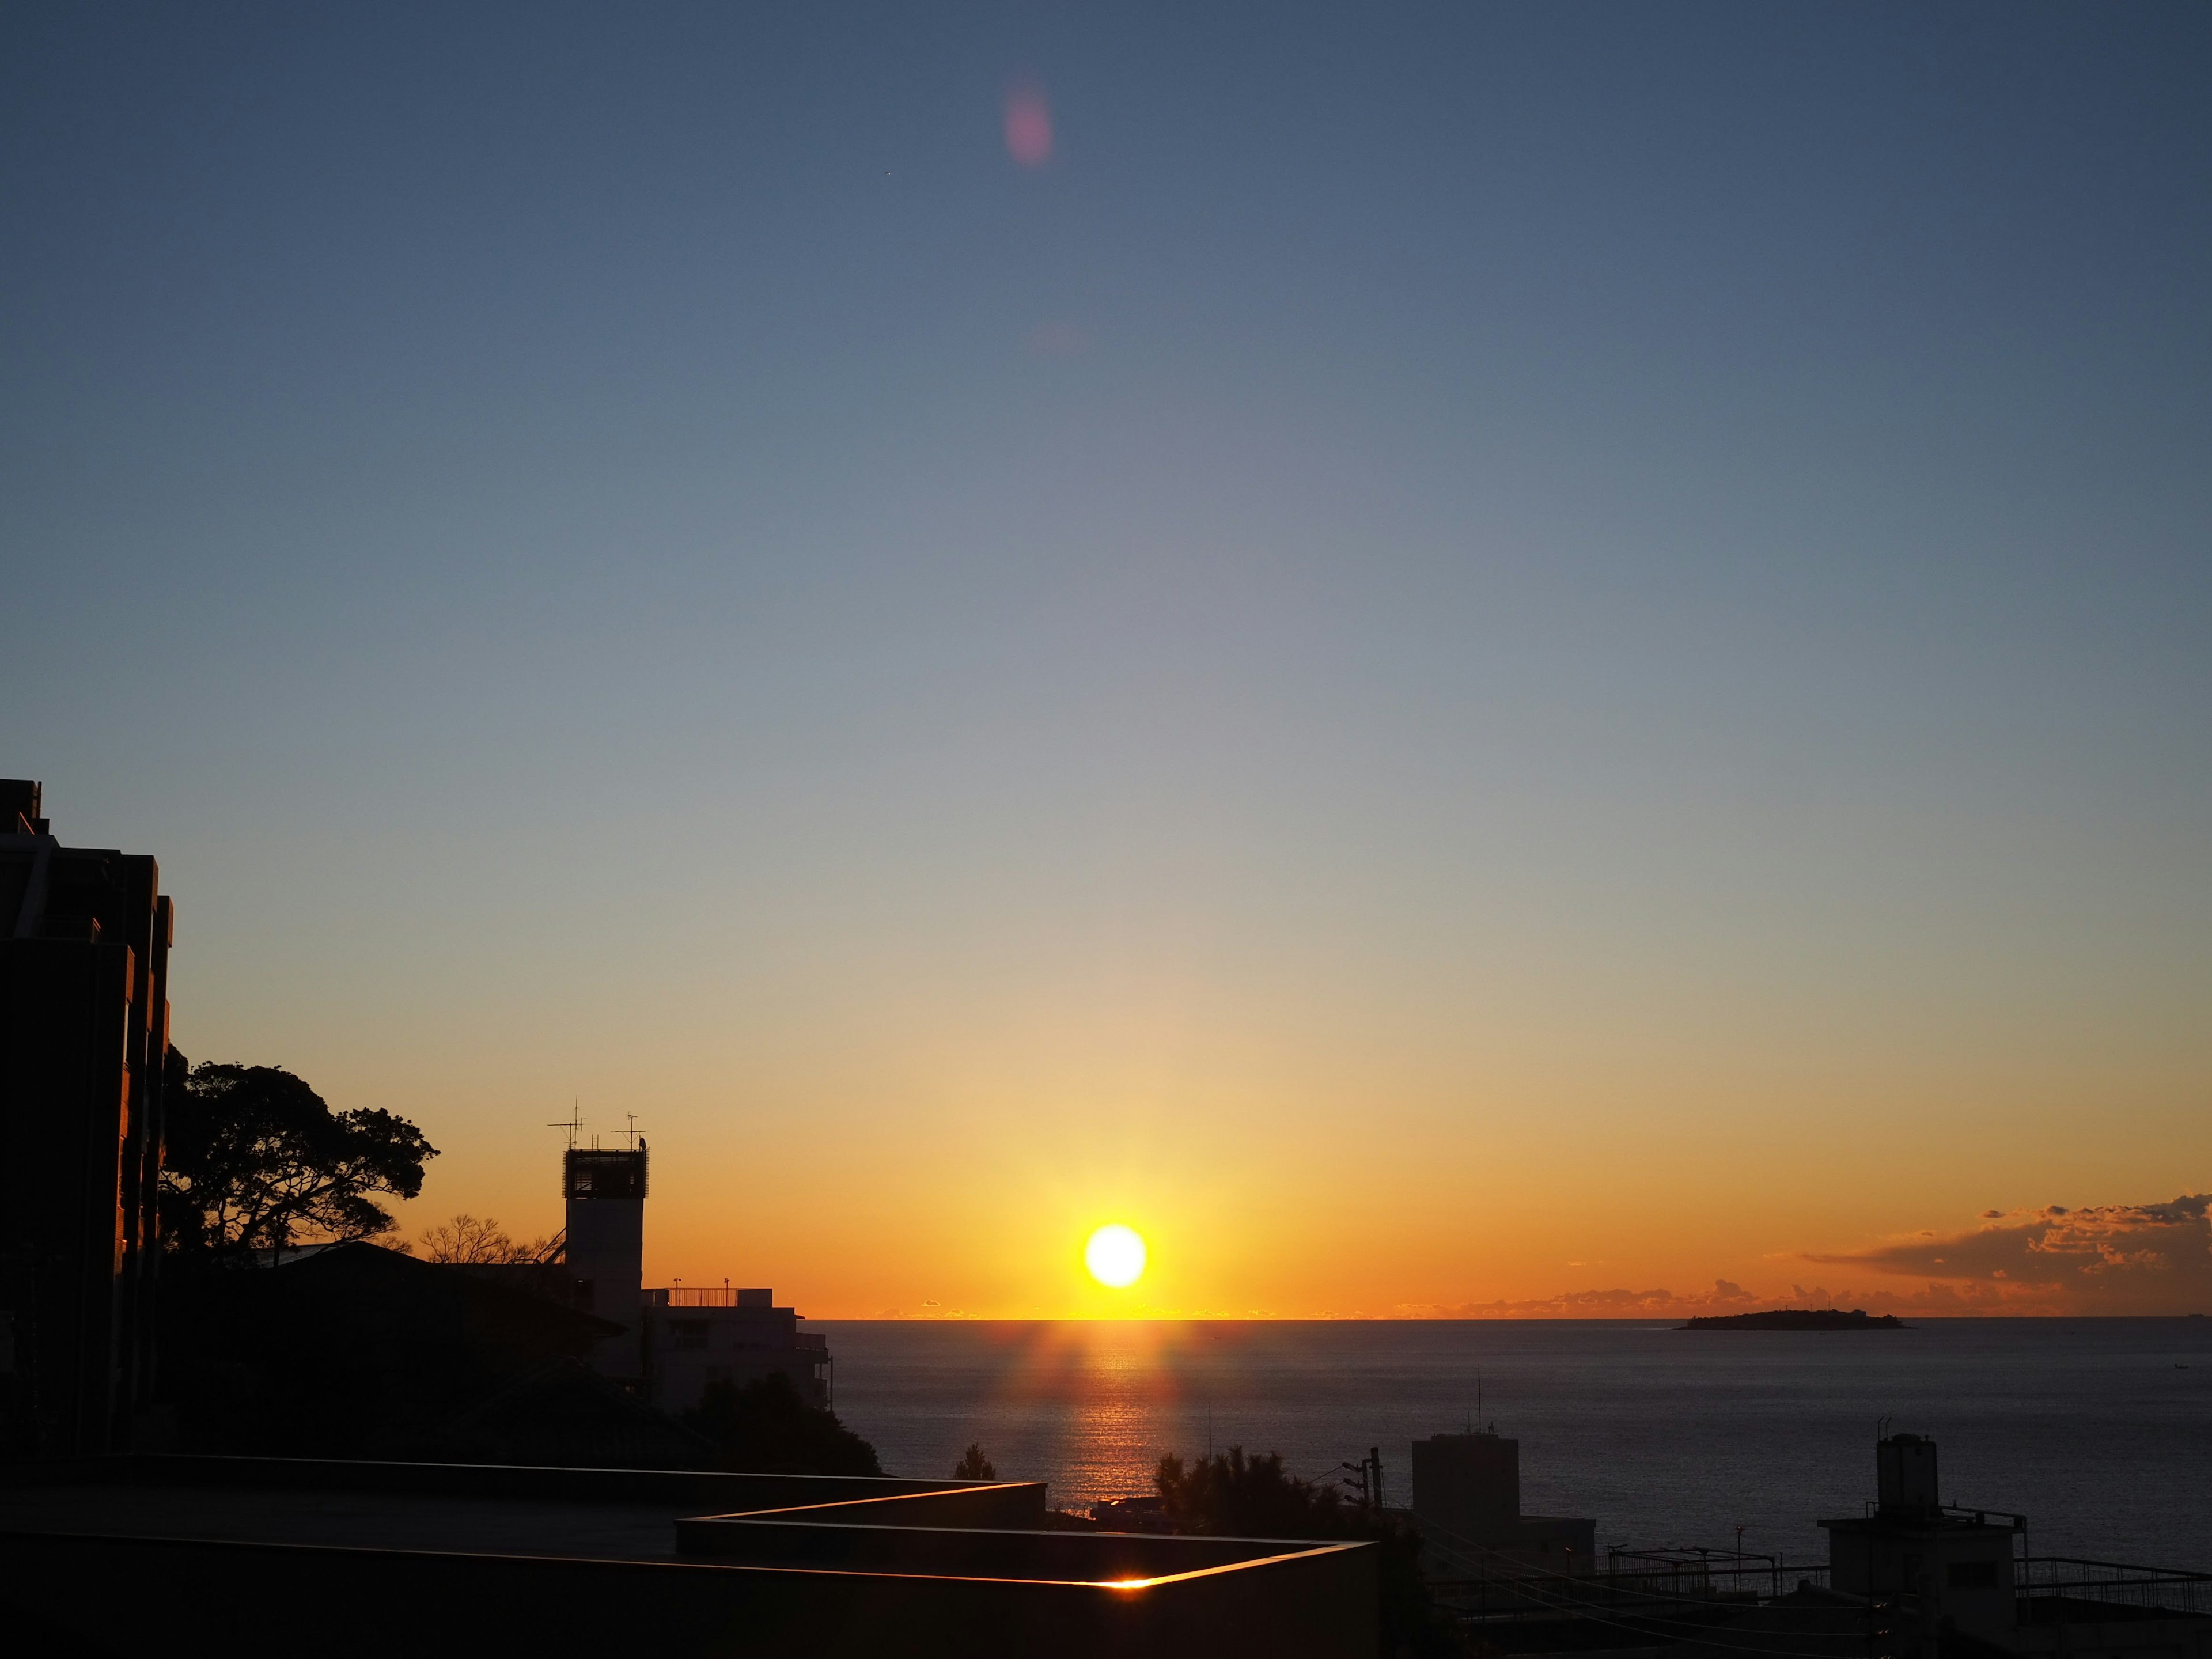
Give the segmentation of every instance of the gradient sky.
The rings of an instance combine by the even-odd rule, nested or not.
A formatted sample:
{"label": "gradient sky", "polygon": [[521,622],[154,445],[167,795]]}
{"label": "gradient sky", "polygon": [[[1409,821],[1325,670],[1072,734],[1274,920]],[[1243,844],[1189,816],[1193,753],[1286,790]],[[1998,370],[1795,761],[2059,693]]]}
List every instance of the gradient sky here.
{"label": "gradient sky", "polygon": [[[556,1118],[649,1132],[648,1281],[771,1283],[808,1313],[1393,1312],[1743,1287],[1983,1295],[2043,1246],[1939,1260],[1922,1235],[2039,1238],[2051,1205],[2116,1217],[2212,1187],[2212,20],[2203,5],[1340,7],[69,6],[0,11],[0,770],[40,778],[64,839],[155,853],[179,908],[174,1037],[191,1057],[286,1065],[337,1104],[401,1110],[442,1147],[408,1232],[465,1208],[527,1234],[558,1225]],[[2044,1303],[2207,1305],[2203,1204],[2151,1215],[2167,1267],[2091,1252]],[[1147,1235],[1153,1269],[1127,1294],[1084,1287],[1082,1237],[1105,1219]]]}

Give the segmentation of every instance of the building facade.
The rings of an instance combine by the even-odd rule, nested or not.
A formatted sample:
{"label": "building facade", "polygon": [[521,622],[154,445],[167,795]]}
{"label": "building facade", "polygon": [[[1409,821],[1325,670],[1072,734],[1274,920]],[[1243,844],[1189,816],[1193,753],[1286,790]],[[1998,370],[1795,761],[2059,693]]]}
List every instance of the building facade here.
{"label": "building facade", "polygon": [[564,1160],[566,1258],[573,1305],[625,1327],[623,1334],[604,1339],[592,1357],[593,1368],[605,1376],[641,1389],[644,1380],[641,1312],[643,1212],[647,1187],[647,1151],[641,1138],[631,1150],[568,1149]]}
{"label": "building facade", "polygon": [[806,1403],[826,1409],[834,1401],[834,1365],[823,1334],[799,1331],[799,1316],[793,1307],[775,1305],[772,1289],[724,1290],[653,1289],[645,1293],[644,1320],[646,1368],[649,1396],[657,1407],[673,1413],[699,1406],[708,1386],[720,1382],[742,1386],[781,1372]]}
{"label": "building facade", "polygon": [[1999,1644],[2010,1643],[2017,1620],[2014,1556],[2026,1522],[2019,1515],[1948,1506],[1941,1502],[1936,1443],[1917,1434],[1897,1434],[1877,1443],[1877,1502],[1872,1515],[1820,1521],[1829,1537],[1830,1587],[1845,1594],[1899,1601],[1912,1609],[1919,1645],[1931,1651],[1947,1628]]}
{"label": "building facade", "polygon": [[160,1252],[157,1202],[168,1025],[167,967],[173,916],[153,857],[62,845],[51,831],[37,781],[0,780],[0,1455],[97,1454],[128,1445],[134,1419],[149,1406],[155,1381],[154,1303]]}

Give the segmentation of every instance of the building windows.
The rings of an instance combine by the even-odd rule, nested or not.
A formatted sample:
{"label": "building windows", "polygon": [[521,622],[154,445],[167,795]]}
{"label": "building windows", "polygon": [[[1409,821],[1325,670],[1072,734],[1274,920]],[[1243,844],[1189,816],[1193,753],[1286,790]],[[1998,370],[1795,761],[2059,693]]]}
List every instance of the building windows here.
{"label": "building windows", "polygon": [[642,1150],[628,1152],[593,1149],[572,1149],[566,1154],[565,1177],[568,1196],[572,1199],[615,1199],[642,1200],[646,1195],[646,1155]]}
{"label": "building windows", "polygon": [[670,1322],[672,1348],[680,1351],[704,1350],[708,1346],[708,1325],[707,1322],[697,1320],[678,1320]]}

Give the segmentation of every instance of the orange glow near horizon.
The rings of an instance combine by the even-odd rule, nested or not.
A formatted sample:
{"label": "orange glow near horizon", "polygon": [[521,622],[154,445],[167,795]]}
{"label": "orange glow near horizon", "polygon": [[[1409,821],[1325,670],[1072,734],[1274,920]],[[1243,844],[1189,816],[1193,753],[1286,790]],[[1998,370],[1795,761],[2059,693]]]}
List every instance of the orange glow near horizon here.
{"label": "orange glow near horizon", "polygon": [[[552,998],[553,1045],[517,1042],[489,1065],[467,1021],[403,1060],[332,1014],[331,1028],[185,1037],[194,1055],[282,1055],[337,1108],[399,1110],[439,1146],[419,1200],[398,1208],[403,1240],[466,1209],[527,1240],[561,1228],[559,1117],[580,1092],[589,1133],[638,1120],[651,1130],[645,1281],[767,1285],[809,1318],[1658,1318],[1717,1310],[1739,1288],[1762,1306],[1828,1297],[1909,1317],[1933,1278],[1966,1269],[2048,1311],[2089,1311],[2158,1276],[2147,1268],[2028,1281],[2028,1272],[2070,1261],[2040,1250],[1975,1267],[1972,1252],[1927,1249],[1929,1268],[1896,1255],[1893,1241],[1976,1234],[2034,1206],[2171,1201],[2188,1177],[2145,1158],[2185,1133],[2069,1144],[2063,1112],[2097,1085],[2097,1058],[1999,1049],[1925,1083],[1862,1060],[1857,1072],[1786,1050],[1808,1034],[1778,1015],[1720,1041],[1689,1021],[1612,1029],[1604,1042],[1522,988],[1470,1036],[1407,983],[1397,1006],[1345,981],[1322,1007],[1278,957],[1237,972],[1115,985],[1065,966],[1006,983],[955,951],[893,975],[899,998],[867,1008],[875,1042],[847,1045],[809,1000],[828,994],[797,973],[769,987],[700,975],[628,1003],[619,1030],[581,999]],[[1106,1223],[1127,1225],[1149,1245],[1144,1277],[1117,1291],[1085,1272],[1083,1243]],[[744,1009],[741,1072],[696,1045],[730,1006]],[[2177,1232],[2135,1237],[2123,1224],[2112,1249],[2197,1261]],[[2071,1160],[2059,1177],[2045,1140],[1992,1132],[2022,1112]],[[1918,1157],[1901,1167],[1890,1153],[1909,1116]],[[649,973],[618,941],[614,967]]]}
{"label": "orange glow near horizon", "polygon": [[[927,1089],[896,1118],[858,1103],[887,1086],[771,1114],[721,1107],[688,1079],[641,1074],[624,1104],[651,1111],[653,1160],[646,1225],[646,1282],[764,1284],[810,1318],[1104,1320],[1539,1316],[1665,1317],[1688,1311],[1829,1299],[1899,1312],[1963,1255],[1925,1241],[2011,1226],[2037,1200],[2172,1200],[2174,1182],[2107,1161],[2057,1189],[2012,1142],[1988,1139],[1975,1165],[1935,1121],[1926,1157],[1910,1169],[1878,1168],[1881,1138],[1835,1140],[1816,1132],[1849,1108],[1844,1090],[1808,1085],[1833,1109],[1755,1128],[1754,1087],[1673,1103],[1647,1079],[1618,1106],[1531,1075],[1511,1092],[1571,1109],[1515,1111],[1505,1100],[1446,1111],[1441,1082],[1401,1077],[1401,1102],[1366,1125],[1373,1182],[1346,1183],[1329,1113],[1357,1085],[1316,1064],[1304,1077],[1204,1079],[1210,1097],[1115,1103],[1095,1085],[1044,1114],[1024,1104],[1020,1079],[995,1088]],[[559,1135],[538,1127],[557,1115],[534,1100],[431,1099],[307,1060],[301,1067],[337,1105],[387,1104],[421,1123],[441,1149],[419,1200],[398,1209],[404,1240],[462,1210],[496,1218],[519,1240],[560,1228]],[[2121,1285],[2117,1272],[2040,1292],[2021,1276],[2048,1255],[2039,1249],[2002,1267],[2011,1311],[2094,1310],[2085,1294]],[[1085,1245],[1110,1218],[1147,1246],[1143,1273],[1118,1289],[1087,1268]],[[2145,1243],[2179,1262],[2203,1223],[2186,1219]],[[805,1100],[811,1091],[793,1070],[749,1090],[752,1098]],[[1654,1141],[1636,1133],[1642,1109],[1667,1112],[1685,1133]],[[1916,1239],[1929,1267],[1896,1256],[1899,1239]],[[1817,1166],[1831,1178],[1809,1187],[1790,1172]],[[454,1088],[485,1081],[457,1067]]]}

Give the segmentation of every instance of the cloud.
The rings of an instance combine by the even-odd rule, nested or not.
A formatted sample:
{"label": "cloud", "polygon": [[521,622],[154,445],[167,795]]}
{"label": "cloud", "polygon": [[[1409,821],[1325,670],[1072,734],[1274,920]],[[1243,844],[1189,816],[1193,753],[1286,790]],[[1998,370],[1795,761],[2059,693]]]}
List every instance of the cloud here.
{"label": "cloud", "polygon": [[1820,1284],[1757,1292],[1727,1279],[1717,1279],[1711,1291],[1679,1295],[1667,1289],[1576,1291],[1524,1300],[1399,1304],[1392,1316],[1413,1319],[1657,1319],[1784,1306],[1862,1308],[1869,1312],[1936,1316],[2053,1314],[2167,1316],[2212,1312],[2212,1194],[2185,1194],[2169,1201],[1983,1212],[1980,1227],[1956,1233],[1920,1230],[1853,1252],[1801,1254],[1790,1259],[1859,1271],[1833,1290]]}
{"label": "cloud", "polygon": [[921,1303],[919,1311],[900,1316],[895,1309],[879,1317],[902,1317],[910,1321],[968,1320],[981,1317],[959,1308],[947,1308],[937,1298],[926,1298]]}
{"label": "cloud", "polygon": [[1741,1285],[1723,1279],[1716,1280],[1712,1291],[1678,1296],[1665,1288],[1636,1291],[1626,1288],[1567,1292],[1553,1297],[1521,1301],[1504,1300],[1457,1304],[1406,1304],[1394,1310],[1397,1317],[1448,1319],[1564,1319],[1669,1318],[1716,1311],[1738,1311],[1765,1301]]}
{"label": "cloud", "polygon": [[2173,1314],[2212,1310],[2212,1194],[2185,1194],[2167,1202],[1984,1212],[1983,1228],[1944,1237],[1923,1232],[1853,1253],[1806,1255],[1808,1261],[1928,1281],[1924,1291],[1907,1300],[1927,1310],[2100,1314]]}

